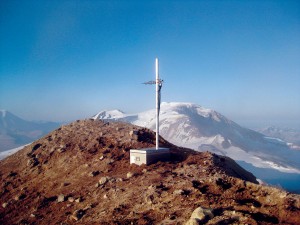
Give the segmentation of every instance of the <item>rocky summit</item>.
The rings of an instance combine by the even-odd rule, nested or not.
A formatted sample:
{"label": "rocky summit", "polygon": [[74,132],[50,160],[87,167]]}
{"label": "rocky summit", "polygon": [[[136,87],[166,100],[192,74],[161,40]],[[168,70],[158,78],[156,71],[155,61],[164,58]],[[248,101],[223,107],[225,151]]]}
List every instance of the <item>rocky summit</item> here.
{"label": "rocky summit", "polygon": [[0,162],[0,177],[1,181],[0,198],[0,224],[34,224],[39,225],[58,224],[62,225],[75,224],[234,224],[300,224],[300,196],[272,187],[260,185],[254,176],[237,165],[232,159],[207,152],[197,152],[175,146],[162,139],[159,145],[170,148],[171,154],[170,161],[140,166],[129,164],[129,152],[131,148],[155,147],[155,133],[145,128],[119,122],[109,122],[89,120],[82,120],[63,126]]}

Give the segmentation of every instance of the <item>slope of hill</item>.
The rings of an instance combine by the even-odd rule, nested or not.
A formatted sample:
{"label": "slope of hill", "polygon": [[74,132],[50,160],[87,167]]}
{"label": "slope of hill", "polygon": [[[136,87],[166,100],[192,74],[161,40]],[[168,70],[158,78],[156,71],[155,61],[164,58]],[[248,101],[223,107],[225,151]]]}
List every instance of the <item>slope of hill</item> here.
{"label": "slope of hill", "polygon": [[197,152],[187,149],[177,147],[162,139],[160,145],[171,148],[171,160],[167,162],[160,162],[147,166],[129,165],[129,152],[130,148],[154,147],[155,133],[147,129],[120,122],[109,122],[86,120],[73,122],[54,131],[0,162],[0,178],[2,183],[0,198],[0,224],[90,224],[183,224],[189,220],[188,224],[300,224],[300,196],[277,189],[257,184],[255,177],[240,167],[230,158],[206,152]]}
{"label": "slope of hill", "polygon": [[[268,137],[262,134],[240,126],[234,122],[226,118],[217,112],[191,103],[167,103],[163,102],[161,106],[160,121],[160,134],[167,140],[177,145],[194,149],[200,151],[208,151],[227,156],[240,161],[244,161],[260,168],[270,168],[289,173],[300,173],[300,151],[296,151],[289,146],[286,142]],[[146,127],[155,131],[155,109],[141,113],[128,115],[116,110],[112,111],[104,111],[99,113],[93,117],[94,119],[117,120],[129,122],[137,125]]]}
{"label": "slope of hill", "polygon": [[41,137],[51,131],[60,126],[60,123],[48,122],[43,122],[43,123],[27,121],[20,118],[9,112],[4,110],[0,110],[0,152],[3,151],[14,148],[16,148],[22,145],[27,144]]}

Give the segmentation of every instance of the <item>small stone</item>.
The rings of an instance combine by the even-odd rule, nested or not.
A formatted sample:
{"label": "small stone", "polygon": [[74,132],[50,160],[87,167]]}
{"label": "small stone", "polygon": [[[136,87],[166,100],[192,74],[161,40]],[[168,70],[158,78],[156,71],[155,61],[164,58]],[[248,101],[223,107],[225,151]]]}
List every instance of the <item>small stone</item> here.
{"label": "small stone", "polygon": [[138,134],[138,131],[131,130],[129,133],[130,136],[133,136]]}
{"label": "small stone", "polygon": [[147,188],[150,190],[152,190],[156,188],[152,185],[151,185]]}
{"label": "small stone", "polygon": [[62,194],[60,194],[57,199],[57,202],[61,203],[59,202],[64,202],[65,200],[65,196]]}
{"label": "small stone", "polygon": [[101,177],[99,181],[99,184],[102,185],[103,185],[108,182],[108,177]]}
{"label": "small stone", "polygon": [[74,212],[71,217],[71,218],[77,221],[81,219],[85,213],[85,211],[81,209],[75,211]]}
{"label": "small stone", "polygon": [[142,172],[145,173],[147,172],[147,169],[143,169]]}
{"label": "small stone", "polygon": [[99,171],[93,171],[89,173],[89,176],[92,177],[97,176],[99,173]]}
{"label": "small stone", "polygon": [[104,158],[104,156],[103,155],[98,159],[103,160]]}
{"label": "small stone", "polygon": [[34,167],[38,165],[39,163],[38,159],[34,158],[30,158],[29,160],[28,158],[27,165],[27,166]]}
{"label": "small stone", "polygon": [[122,178],[118,178],[117,177],[116,182],[123,182],[123,179]]}
{"label": "small stone", "polygon": [[58,151],[60,153],[61,153],[65,152],[65,148],[58,148],[57,152]]}
{"label": "small stone", "polygon": [[15,201],[16,199],[16,201],[24,199],[26,196],[25,194],[18,194],[20,195],[16,195],[14,198]]}
{"label": "small stone", "polygon": [[75,202],[80,203],[78,202],[82,202],[82,197],[80,197],[76,199]]}
{"label": "small stone", "polygon": [[131,172],[128,172],[126,176],[128,178],[130,178],[134,176],[135,175]]}
{"label": "small stone", "polygon": [[107,163],[107,164],[111,164],[115,162],[114,161],[113,159],[109,159]]}
{"label": "small stone", "polygon": [[104,194],[103,197],[105,199],[109,198],[108,197],[107,194]]}
{"label": "small stone", "polygon": [[184,194],[184,191],[181,189],[177,190],[176,190],[172,193],[176,195],[180,195]]}
{"label": "small stone", "polygon": [[52,147],[49,152],[50,154],[54,152],[56,150],[54,149],[56,148]]}
{"label": "small stone", "polygon": [[7,207],[8,203],[6,202],[2,204],[2,207],[5,208]]}
{"label": "small stone", "polygon": [[211,209],[199,207],[195,209],[192,214],[190,218],[192,219],[194,218],[199,220],[203,220],[204,219],[208,216],[209,218],[213,218],[214,216]]}
{"label": "small stone", "polygon": [[100,186],[99,182],[95,184],[95,187],[98,188]]}
{"label": "small stone", "polygon": [[35,218],[36,216],[34,214],[30,214],[31,219],[32,218]]}
{"label": "small stone", "polygon": [[68,201],[70,202],[74,202],[76,200],[72,197],[68,197]]}

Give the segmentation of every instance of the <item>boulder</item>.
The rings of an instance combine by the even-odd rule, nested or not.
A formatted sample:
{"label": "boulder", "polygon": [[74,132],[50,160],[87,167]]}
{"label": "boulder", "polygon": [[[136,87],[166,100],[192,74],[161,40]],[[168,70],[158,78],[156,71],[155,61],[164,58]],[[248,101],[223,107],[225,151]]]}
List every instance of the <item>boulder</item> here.
{"label": "boulder", "polygon": [[206,219],[204,218],[208,218],[212,219],[214,216],[212,212],[212,209],[199,207],[195,209],[192,214],[190,218],[193,219],[193,218],[201,221],[202,220]]}
{"label": "boulder", "polygon": [[189,219],[185,224],[186,225],[199,225],[199,223],[197,219],[193,218]]}
{"label": "boulder", "polygon": [[134,176],[134,173],[130,172],[128,172],[126,176],[128,178],[130,178]]}

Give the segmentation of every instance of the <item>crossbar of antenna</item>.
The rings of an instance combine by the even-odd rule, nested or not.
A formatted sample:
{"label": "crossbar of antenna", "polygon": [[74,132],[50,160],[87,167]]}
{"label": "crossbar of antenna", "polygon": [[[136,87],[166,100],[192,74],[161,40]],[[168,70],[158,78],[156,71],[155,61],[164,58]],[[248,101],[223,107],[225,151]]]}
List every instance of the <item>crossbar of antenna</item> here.
{"label": "crossbar of antenna", "polygon": [[156,81],[150,81],[142,83],[147,85],[150,84],[148,85],[156,84]]}
{"label": "crossbar of antenna", "polygon": [[[150,81],[142,83],[147,85],[150,84],[148,85],[156,84],[156,81]],[[163,82],[163,80],[159,79],[158,82],[158,84],[162,84]]]}

